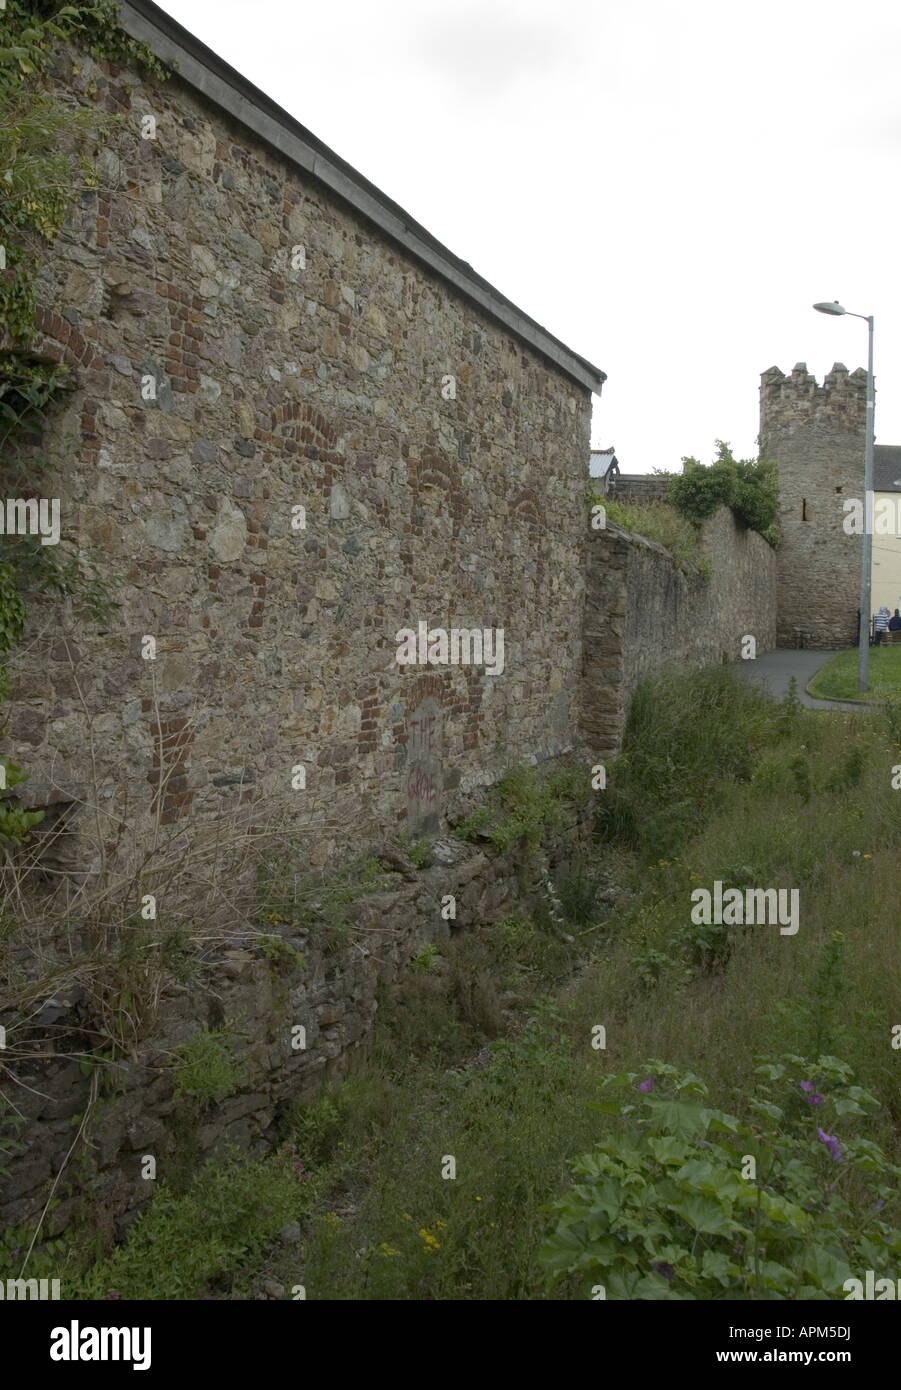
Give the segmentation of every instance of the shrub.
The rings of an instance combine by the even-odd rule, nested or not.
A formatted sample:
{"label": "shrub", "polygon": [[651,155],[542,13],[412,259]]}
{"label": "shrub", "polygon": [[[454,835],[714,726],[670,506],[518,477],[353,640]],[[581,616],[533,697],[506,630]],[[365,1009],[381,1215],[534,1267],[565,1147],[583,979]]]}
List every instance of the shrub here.
{"label": "shrub", "polygon": [[693,457],[683,457],[683,474],[672,477],[667,488],[668,501],[687,517],[700,521],[710,516],[722,505],[729,505],[744,523],[761,534],[774,546],[779,540],[778,518],[779,512],[778,477],[776,464],[762,460],[735,460],[727,443],[719,439],[716,443],[717,453],[713,464],[706,466]]}
{"label": "shrub", "polygon": [[842,1297],[843,1281],[868,1269],[893,1275],[901,1248],[901,1231],[888,1219],[898,1211],[897,1180],[901,1173],[876,1144],[852,1133],[879,1107],[874,1097],[854,1083],[851,1068],[834,1057],[822,1057],[814,1064],[792,1054],[778,1063],[763,1061],[755,1070],[760,1079],[747,1106],[752,1118],[743,1121],[708,1104],[706,1086],[698,1076],[657,1061],[649,1062],[645,1076],[627,1072],[604,1078],[598,1110],[627,1119],[628,1131],[609,1138],[574,1163],[578,1184],[552,1205],[560,1219],[539,1254],[551,1284],[567,1277],[587,1297],[595,1296],[599,1282],[614,1299],[818,1299]]}
{"label": "shrub", "polygon": [[267,1159],[249,1159],[234,1152],[201,1168],[187,1192],[178,1195],[161,1182],[152,1203],[130,1231],[127,1240],[86,1275],[79,1296],[96,1299],[115,1295],[130,1299],[170,1300],[197,1297],[207,1280],[227,1280],[240,1262],[273,1241],[280,1229],[311,1207],[316,1185],[308,1181],[302,1167],[289,1152]]}

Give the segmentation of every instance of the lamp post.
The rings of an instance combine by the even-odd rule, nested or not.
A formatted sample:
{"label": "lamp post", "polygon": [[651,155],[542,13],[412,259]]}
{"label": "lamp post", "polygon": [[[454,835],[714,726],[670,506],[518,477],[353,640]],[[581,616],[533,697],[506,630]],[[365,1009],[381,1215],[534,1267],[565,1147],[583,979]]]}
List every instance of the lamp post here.
{"label": "lamp post", "polygon": [[813,308],[822,313],[838,316],[847,314],[863,319],[868,325],[868,358],[866,414],[865,473],[865,522],[863,542],[859,628],[859,664],[858,687],[861,694],[868,691],[868,683],[873,515],[874,506],[873,484],[874,410],[875,404],[873,358],[874,317],[855,314],[843,308],[837,301],[816,303]]}

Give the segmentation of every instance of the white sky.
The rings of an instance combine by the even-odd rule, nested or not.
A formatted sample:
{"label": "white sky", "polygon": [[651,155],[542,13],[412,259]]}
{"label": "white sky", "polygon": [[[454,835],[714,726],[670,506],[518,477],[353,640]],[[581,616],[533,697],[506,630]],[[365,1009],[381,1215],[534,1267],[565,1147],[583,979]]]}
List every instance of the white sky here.
{"label": "white sky", "polygon": [[756,454],[759,375],[773,364],[788,372],[801,359],[820,379],[835,361],[866,366],[866,325],[856,318],[824,318],[809,307],[817,300],[838,298],[850,311],[876,315],[877,441],[901,444],[901,5],[883,0],[526,0],[331,0],[325,5],[273,0],[161,0],[166,11],[262,89],[548,330],[608,374],[602,397],[594,402],[592,446],[614,446],[625,471],[677,468],[686,453],[710,461],[717,436],[729,440],[740,457]]}

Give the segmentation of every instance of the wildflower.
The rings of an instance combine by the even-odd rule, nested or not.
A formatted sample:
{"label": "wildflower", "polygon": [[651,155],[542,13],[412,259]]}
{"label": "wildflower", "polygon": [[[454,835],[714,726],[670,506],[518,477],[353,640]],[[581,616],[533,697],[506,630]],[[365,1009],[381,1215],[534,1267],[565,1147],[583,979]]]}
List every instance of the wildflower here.
{"label": "wildflower", "polygon": [[865,853],[862,857],[865,859],[870,859],[873,855]]}
{"label": "wildflower", "polygon": [[823,1096],[817,1093],[813,1093],[808,1096],[808,1102],[814,1107],[823,1103]]}
{"label": "wildflower", "polygon": [[645,1093],[650,1092],[654,1084],[655,1078],[653,1075],[638,1085],[638,1090]]}
{"label": "wildflower", "polygon": [[852,855],[855,857],[860,857],[861,852],[858,850],[854,850],[856,851],[852,851]]}
{"label": "wildflower", "polygon": [[401,1213],[402,1219],[412,1221],[412,1216],[408,1213]]}
{"label": "wildflower", "polygon": [[296,1153],[298,1147],[294,1144],[289,1144],[287,1147],[289,1153]]}
{"label": "wildflower", "polygon": [[879,1199],[872,1204],[877,1211],[881,1211],[884,1206],[884,1199]]}
{"label": "wildflower", "polygon": [[806,1092],[812,1092],[814,1089],[814,1083],[807,1081],[800,1081],[800,1088]]}
{"label": "wildflower", "polygon": [[841,1162],[842,1158],[839,1142],[836,1136],[830,1136],[818,1127],[818,1138],[827,1146],[834,1161]]}
{"label": "wildflower", "polygon": [[118,1300],[121,1296],[119,1292],[115,1290],[110,1290],[107,1295],[107,1300]]}
{"label": "wildflower", "polygon": [[670,1283],[674,1276],[674,1269],[672,1265],[662,1261],[652,1263],[652,1269],[663,1277]]}
{"label": "wildflower", "polygon": [[482,1201],[482,1198],[480,1196],[476,1196],[475,1199],[475,1201],[480,1202]]}
{"label": "wildflower", "polygon": [[392,1247],[387,1242],[382,1242],[380,1248],[383,1254],[387,1257],[397,1256],[401,1253]]}

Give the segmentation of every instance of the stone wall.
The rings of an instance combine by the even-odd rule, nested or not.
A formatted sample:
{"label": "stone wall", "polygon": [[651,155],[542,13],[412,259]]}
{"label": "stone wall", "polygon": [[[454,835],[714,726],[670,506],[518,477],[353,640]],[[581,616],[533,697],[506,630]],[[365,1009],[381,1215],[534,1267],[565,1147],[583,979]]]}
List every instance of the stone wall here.
{"label": "stone wall", "polygon": [[[692,665],[738,658],[742,635],[773,646],[774,556],[723,512],[704,530],[714,576],[686,578],[662,548],[613,527],[593,533],[585,507],[591,394],[603,377],[562,348],[332,156],[250,103],[245,83],[228,109],[209,95],[224,80],[187,51],[178,75],[163,85],[63,49],[53,79],[71,99],[123,117],[99,155],[100,186],[85,193],[40,276],[40,354],[72,365],[74,386],[46,441],[67,544],[94,558],[121,605],[103,625],[57,602],[30,600],[28,633],[10,662],[14,683],[4,750],[30,773],[23,804],[52,807],[47,825],[71,825],[61,867],[98,875],[123,860],[128,884],[90,941],[74,915],[55,944],[23,931],[11,947],[10,976],[29,979],[38,960],[54,987],[27,1024],[0,1004],[13,1046],[34,1043],[13,1098],[25,1117],[24,1153],[11,1159],[6,1222],[21,1225],[37,1216],[91,1091],[74,1055],[109,1046],[85,982],[105,954],[120,968],[143,893],[158,893],[161,942],[174,930],[172,864],[206,874],[234,827],[276,834],[300,872],[332,865],[409,830],[440,834],[509,765],[616,751],[637,680],[673,660]],[[308,1092],[367,1037],[379,981],[391,978],[419,945],[449,929],[437,909],[443,894],[459,896],[459,930],[503,916],[525,864],[453,845],[437,866],[353,907],[354,947],[336,952],[299,930],[304,971],[264,956],[260,924],[239,900],[237,868],[213,872],[218,911],[196,980],[165,989],[155,1030],[123,1068],[120,1092],[97,1118],[91,1198],[127,1222],[153,1191],[140,1177],[141,1154],[172,1160],[186,1122],[170,1064],[173,1051],[204,1026],[235,1024],[245,1076],[234,1095],[200,1117],[198,1158],[226,1137],[249,1145],[270,1135],[279,1106]],[[504,665],[399,665],[396,633],[426,627],[504,630]],[[79,1200],[64,1187],[48,1231],[65,1228]],[[290,1028],[307,1028],[307,1049],[292,1050]],[[153,853],[167,872],[152,880]]]}
{"label": "stone wall", "polygon": [[776,554],[761,536],[742,525],[729,508],[722,508],[702,526],[702,548],[711,565],[711,576],[686,575],[662,546],[610,523],[593,534],[589,549],[583,676],[582,725],[594,754],[602,758],[619,753],[633,694],[639,681],[673,664],[692,668],[742,659],[742,639],[753,635],[758,655],[774,648],[775,640]]}
{"label": "stone wall", "polygon": [[[572,705],[580,671],[590,390],[386,236],[303,168],[259,138],[179,75],[162,84],[63,50],[54,79],[67,97],[122,119],[99,154],[100,187],[84,195],[40,276],[40,353],[73,365],[76,384],[49,440],[66,542],[96,556],[103,579],[124,579],[114,620],[102,627],[34,599],[28,633],[11,664],[15,681],[6,751],[30,772],[23,804],[74,808],[72,861],[93,869],[110,856],[139,853],[177,823],[214,826],[248,800],[292,825],[300,858],[315,868],[348,848],[406,827],[437,827],[510,762],[550,758],[572,745]],[[505,665],[496,676],[479,665],[399,666],[396,632],[429,625],[505,631]]]}
{"label": "stone wall", "polygon": [[851,372],[836,363],[821,387],[800,362],[788,377],[775,367],[762,374],[760,393],[760,456],[779,464],[780,514],[783,542],[778,553],[778,598],[777,639],[779,646],[795,646],[796,627],[809,634],[808,645],[827,649],[851,646],[856,639],[860,589],[862,536],[845,534],[843,502],[851,497],[863,500],[866,415],[866,371]]}
{"label": "stone wall", "polygon": [[639,475],[619,474],[612,483],[608,495],[615,500],[647,502],[652,501],[666,501],[668,477],[659,475]]}
{"label": "stone wall", "polygon": [[[24,1044],[28,1059],[16,1063],[15,1103],[25,1123],[10,1154],[5,1154],[0,1227],[8,1229],[33,1224],[43,1211],[51,1181],[62,1170],[56,1203],[42,1230],[42,1239],[66,1229],[87,1200],[115,1224],[119,1237],[153,1195],[155,1183],[142,1176],[144,1155],[155,1158],[157,1178],[171,1178],[174,1165],[200,1164],[224,1142],[246,1148],[271,1141],[281,1106],[312,1096],[324,1078],[340,1074],[369,1034],[375,1017],[377,989],[393,980],[419,948],[505,917],[519,895],[535,890],[539,869],[520,847],[503,854],[450,839],[433,845],[431,867],[389,875],[385,890],[362,898],[347,908],[353,940],[345,949],[329,949],[316,931],[278,928],[286,945],[301,953],[303,965],[263,954],[261,932],[274,930],[261,922],[204,952],[201,974],[187,984],[167,987],[152,1031],[130,1059],[103,1071],[110,1084],[99,1091],[103,1104],[92,1112],[88,1132],[92,1174],[87,1188],[78,1165],[66,1166],[74,1135],[72,1117],[90,1111],[92,1088],[100,1072],[87,1076],[77,1060],[96,1044],[95,1019],[76,975],[27,1020],[5,1019],[18,1048]],[[178,1095],[177,1050],[200,1030],[224,1025],[230,1026],[241,1073],[230,1095],[217,1102],[200,1103]],[[579,821],[546,843],[551,867],[584,834],[585,824]],[[441,911],[448,894],[455,898],[452,919]],[[296,1047],[296,1027],[305,1028],[304,1047]]]}

